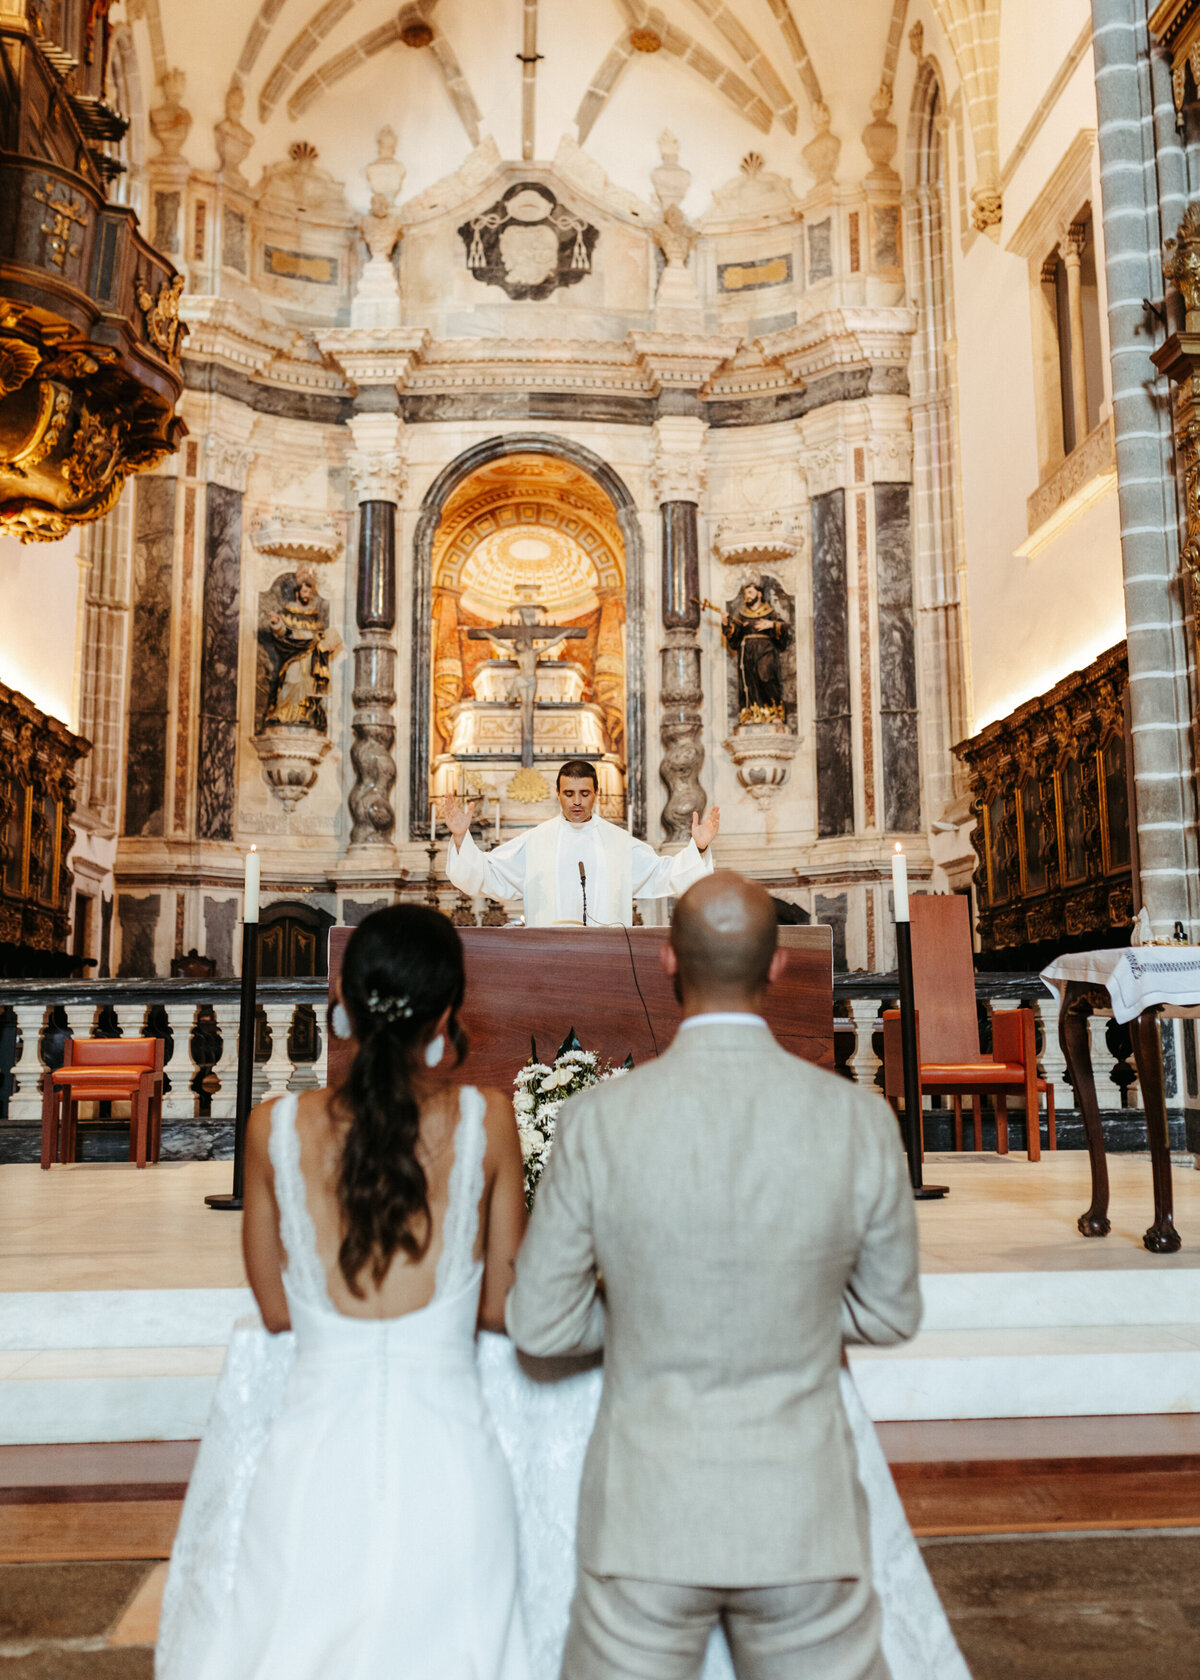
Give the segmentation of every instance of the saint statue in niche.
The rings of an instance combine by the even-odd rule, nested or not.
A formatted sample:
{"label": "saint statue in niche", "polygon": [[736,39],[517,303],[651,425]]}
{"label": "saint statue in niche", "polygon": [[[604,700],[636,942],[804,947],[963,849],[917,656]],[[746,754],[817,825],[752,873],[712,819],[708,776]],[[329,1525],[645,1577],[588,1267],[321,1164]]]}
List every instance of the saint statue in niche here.
{"label": "saint statue in niche", "polygon": [[722,615],[722,634],[737,661],[738,699],[738,724],[784,722],[786,718],[780,652],[790,641],[790,625],[771,603],[761,580],[752,580],[744,584],[739,596]]}
{"label": "saint statue in niche", "polygon": [[309,728],[324,734],[328,729],[326,702],[330,684],[330,663],[343,644],[339,632],[328,627],[328,608],[319,595],[315,573],[305,566],[278,580],[279,606],[267,613],[264,634],[269,656],[273,656],[274,669],[270,676],[262,727],[281,726]]}

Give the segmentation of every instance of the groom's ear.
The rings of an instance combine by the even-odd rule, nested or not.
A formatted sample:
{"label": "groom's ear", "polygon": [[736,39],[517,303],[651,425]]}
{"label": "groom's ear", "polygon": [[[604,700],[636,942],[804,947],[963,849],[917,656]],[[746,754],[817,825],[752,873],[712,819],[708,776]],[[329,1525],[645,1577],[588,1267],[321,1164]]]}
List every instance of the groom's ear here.
{"label": "groom's ear", "polygon": [[767,974],[767,984],[774,984],[781,978],[787,966],[788,958],[787,950],[782,947],[778,947],[772,956]]}
{"label": "groom's ear", "polygon": [[663,940],[659,948],[660,963],[669,979],[674,980],[678,974],[679,966],[678,957],[669,939]]}

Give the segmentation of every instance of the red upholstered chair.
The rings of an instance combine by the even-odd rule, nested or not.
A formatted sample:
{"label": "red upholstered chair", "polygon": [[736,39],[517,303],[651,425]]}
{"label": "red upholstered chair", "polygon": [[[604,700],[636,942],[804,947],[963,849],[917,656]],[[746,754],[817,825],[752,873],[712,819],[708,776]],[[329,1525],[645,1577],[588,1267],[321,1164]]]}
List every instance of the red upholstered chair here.
{"label": "red upholstered chair", "polygon": [[43,1088],[41,1167],[47,1170],[54,1161],[74,1161],[77,1156],[78,1105],[84,1101],[128,1101],[130,1105],[129,1157],[140,1168],[160,1158],[162,1113],[164,1045],[159,1037],[109,1039],[66,1039],[64,1066],[45,1077]]}
{"label": "red upholstered chair", "polygon": [[[1034,1012],[1025,1008],[993,1014],[993,1054],[985,1055],[980,1050],[968,899],[959,895],[915,895],[910,899],[911,933],[921,1091],[923,1095],[949,1095],[953,1100],[956,1148],[962,1149],[962,1097],[971,1097],[975,1148],[982,1149],[981,1097],[989,1091],[995,1100],[998,1152],[1008,1153],[1007,1097],[1021,1092],[1025,1100],[1028,1159],[1040,1160],[1039,1095],[1045,1092],[1049,1148],[1057,1148],[1053,1086],[1037,1074]],[[903,1095],[903,1065],[899,1010],[884,1013],[884,1090],[895,1109]]]}

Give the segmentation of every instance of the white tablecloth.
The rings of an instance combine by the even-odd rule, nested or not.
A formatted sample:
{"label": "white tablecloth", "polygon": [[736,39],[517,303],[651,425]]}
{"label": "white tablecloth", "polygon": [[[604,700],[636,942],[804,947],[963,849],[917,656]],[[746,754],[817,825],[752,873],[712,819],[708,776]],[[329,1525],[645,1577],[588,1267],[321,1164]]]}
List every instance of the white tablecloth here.
{"label": "white tablecloth", "polygon": [[1076,952],[1060,957],[1043,970],[1040,977],[1058,996],[1061,1005],[1067,983],[1074,982],[1104,987],[1109,993],[1115,1020],[1127,1024],[1146,1009],[1162,1005],[1174,1010],[1200,1010],[1200,946],[1146,946]]}
{"label": "white tablecloth", "polygon": [[[522,1603],[534,1680],[557,1680],[575,1574],[574,1528],[583,1460],[599,1402],[601,1369],[523,1363],[506,1337],[483,1334],[477,1347],[481,1380],[500,1444],[510,1464],[517,1505]],[[290,1374],[295,1345],[290,1335],[270,1336],[254,1321],[245,1320],[235,1329],[185,1501],[164,1598],[155,1670],[157,1680],[190,1680],[214,1623],[225,1615],[236,1567],[242,1521],[255,1471]],[[848,1372],[841,1373],[842,1397],[858,1451],[859,1477],[868,1498],[873,1572],[883,1611],[883,1642],[892,1680],[971,1680],[908,1524],[875,1432]],[[734,1680],[722,1633],[712,1637],[702,1680]]]}

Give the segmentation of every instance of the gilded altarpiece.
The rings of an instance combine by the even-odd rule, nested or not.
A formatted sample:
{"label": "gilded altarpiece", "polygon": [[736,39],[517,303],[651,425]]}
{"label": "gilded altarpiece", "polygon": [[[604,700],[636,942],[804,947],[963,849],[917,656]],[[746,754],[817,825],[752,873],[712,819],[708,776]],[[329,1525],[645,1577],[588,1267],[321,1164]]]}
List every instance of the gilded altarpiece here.
{"label": "gilded altarpiece", "polygon": [[975,873],[980,944],[993,966],[1038,967],[1053,952],[1125,943],[1133,919],[1131,814],[1125,718],[1125,692],[1129,675],[1124,642],[954,749],[967,768],[976,823],[972,838],[978,861]]}
{"label": "gilded altarpiece", "polygon": [[23,696],[0,683],[0,973],[25,975],[65,973],[70,964],[59,955],[65,951],[69,928],[71,876],[67,861],[72,846],[76,764],[90,746],[57,720],[44,714]]}

